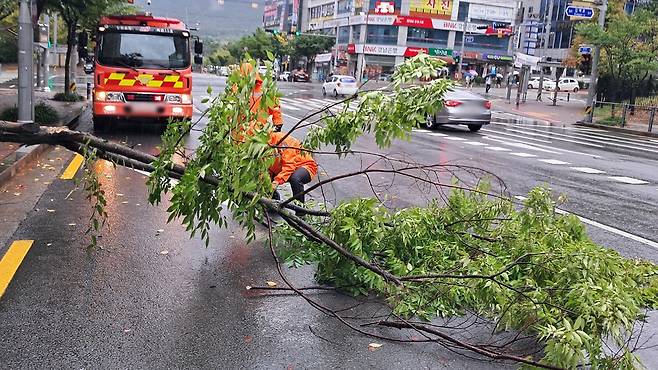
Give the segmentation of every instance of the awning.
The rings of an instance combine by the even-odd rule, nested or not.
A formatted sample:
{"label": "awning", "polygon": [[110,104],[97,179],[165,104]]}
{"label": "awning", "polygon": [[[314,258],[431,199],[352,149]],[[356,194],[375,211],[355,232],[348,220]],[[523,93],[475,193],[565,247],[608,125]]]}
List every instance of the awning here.
{"label": "awning", "polygon": [[317,54],[314,61],[317,63],[329,62],[332,58],[332,54],[330,53],[326,53],[322,54]]}

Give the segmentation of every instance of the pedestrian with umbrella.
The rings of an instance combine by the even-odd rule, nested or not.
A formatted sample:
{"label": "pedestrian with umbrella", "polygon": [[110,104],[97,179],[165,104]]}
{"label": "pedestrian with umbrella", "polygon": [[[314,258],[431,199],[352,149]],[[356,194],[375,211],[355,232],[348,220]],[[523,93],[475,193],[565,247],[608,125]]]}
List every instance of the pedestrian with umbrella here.
{"label": "pedestrian with umbrella", "polygon": [[485,93],[488,94],[491,87],[493,83],[493,81],[496,76],[494,73],[490,73],[486,75],[485,80]]}

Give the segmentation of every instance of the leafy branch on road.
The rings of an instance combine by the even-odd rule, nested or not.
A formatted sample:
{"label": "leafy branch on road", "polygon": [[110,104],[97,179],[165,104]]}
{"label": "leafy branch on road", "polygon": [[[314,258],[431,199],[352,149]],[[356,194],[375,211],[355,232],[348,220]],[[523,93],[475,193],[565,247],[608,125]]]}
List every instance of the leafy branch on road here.
{"label": "leafy branch on road", "polygon": [[[641,366],[632,353],[635,323],[644,319],[645,309],[658,307],[658,269],[652,263],[627,259],[590,241],[577,217],[557,215],[549,189],[535,188],[520,209],[503,191],[495,192],[488,182],[496,177],[484,171],[452,163],[420,164],[379,153],[364,154],[352,148],[358,138],[371,133],[377,146],[385,150],[394,140],[409,139],[411,130],[441,107],[442,96],[451,85],[443,79],[417,85],[415,81],[435,75],[442,63],[422,54],[407,61],[396,71],[389,91],[366,92],[358,97],[358,109],[333,112],[328,108],[319,114],[324,117],[320,127],[312,129],[304,142],[315,155],[333,155],[344,161],[362,160],[361,170],[332,174],[309,187],[310,195],[320,202],[304,219],[293,213],[304,209],[290,199],[281,202],[270,199],[271,187],[268,169],[273,159],[273,147],[267,144],[272,123],[254,124],[264,118],[249,105],[257,74],[233,73],[228,79],[226,91],[218,96],[207,112],[208,124],[202,129],[195,155],[182,164],[178,154],[182,147],[181,133],[190,132],[191,122],[171,123],[164,134],[160,154],[155,156],[84,133],[63,128],[35,127],[0,121],[0,140],[31,144],[44,143],[61,145],[75,152],[93,151],[98,158],[151,173],[147,183],[151,204],[168,203],[169,220],[180,220],[192,235],[198,234],[209,244],[211,225],[227,226],[232,219],[246,229],[249,241],[256,238],[256,219],[270,220],[269,212],[280,216],[286,223],[268,231],[270,248],[282,278],[277,249],[290,265],[316,264],[316,279],[353,295],[377,294],[392,308],[386,318],[368,322],[343,316],[339,310],[328,309],[288,283],[289,288],[316,308],[358,332],[384,340],[414,342],[403,337],[365,330],[371,326],[409,330],[452,351],[546,368],[572,368],[588,365],[594,368],[631,368]],[[496,332],[517,332],[512,339],[493,343],[480,340],[465,340],[460,332],[461,324],[435,324],[435,321],[469,315],[487,323]],[[324,190],[345,179],[367,182],[374,197],[354,193],[354,198],[327,202]],[[274,103],[280,96],[272,77],[264,76],[260,111]],[[424,196],[425,204],[408,204],[409,199],[394,201],[395,196],[416,191]],[[520,351],[516,344],[529,341],[533,348]],[[386,178],[375,181],[374,173]]]}

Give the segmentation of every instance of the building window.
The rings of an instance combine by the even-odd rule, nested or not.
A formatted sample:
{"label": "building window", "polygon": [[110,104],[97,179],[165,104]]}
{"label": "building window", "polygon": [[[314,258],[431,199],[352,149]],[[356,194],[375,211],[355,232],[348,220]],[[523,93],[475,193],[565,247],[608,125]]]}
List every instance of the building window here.
{"label": "building window", "polygon": [[462,2],[460,1],[459,5],[458,16],[457,20],[462,21],[466,20],[469,10],[469,5],[471,5],[467,2]]}
{"label": "building window", "polygon": [[325,4],[321,6],[321,17],[333,17],[335,13],[335,8],[334,3],[328,3],[330,4]]}
{"label": "building window", "polygon": [[322,17],[321,10],[321,6],[315,6],[317,7],[310,8],[310,19],[317,19]]}
{"label": "building window", "polygon": [[352,0],[339,0],[338,3],[338,9],[337,14],[342,14],[351,13],[352,4]]}
{"label": "building window", "polygon": [[347,43],[349,42],[349,38],[350,28],[349,26],[344,26],[346,27],[339,27],[338,34],[338,43]]}
{"label": "building window", "polygon": [[367,25],[367,43],[393,45],[397,44],[398,34],[398,26],[371,25]]}
{"label": "building window", "polygon": [[408,43],[421,44],[429,44],[438,46],[442,47],[446,47],[448,41],[449,31],[445,30],[439,30],[422,28],[408,27],[408,35],[407,37]]}
{"label": "building window", "polygon": [[355,25],[357,26],[352,26],[352,43],[358,43],[360,42],[361,26],[359,25]]}

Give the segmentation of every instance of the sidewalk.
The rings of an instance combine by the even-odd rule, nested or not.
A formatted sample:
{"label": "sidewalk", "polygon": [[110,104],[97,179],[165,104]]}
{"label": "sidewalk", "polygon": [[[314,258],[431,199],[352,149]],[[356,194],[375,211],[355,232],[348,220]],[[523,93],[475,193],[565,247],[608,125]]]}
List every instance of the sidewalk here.
{"label": "sidewalk", "polygon": [[[50,146],[46,145],[38,145],[24,146],[20,144],[4,142],[0,142],[0,184],[11,178],[28,165],[33,160],[37,158],[47,150]],[[58,125],[69,125],[76,122],[82,111],[86,105],[85,101],[73,103],[53,101],[54,92],[37,92],[35,94],[35,105],[42,100],[51,106],[58,112],[59,118]],[[17,89],[0,89],[0,113],[9,108],[17,104]]]}

